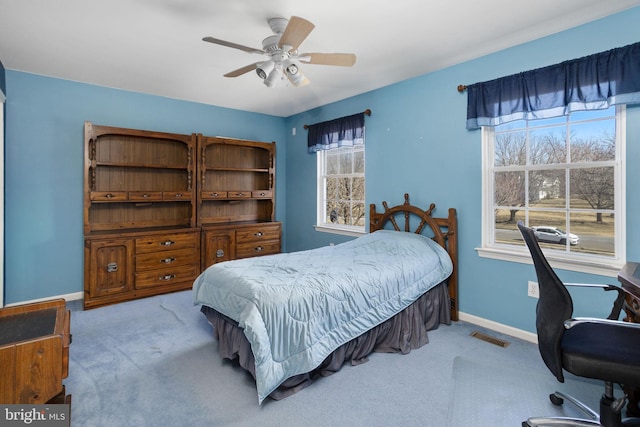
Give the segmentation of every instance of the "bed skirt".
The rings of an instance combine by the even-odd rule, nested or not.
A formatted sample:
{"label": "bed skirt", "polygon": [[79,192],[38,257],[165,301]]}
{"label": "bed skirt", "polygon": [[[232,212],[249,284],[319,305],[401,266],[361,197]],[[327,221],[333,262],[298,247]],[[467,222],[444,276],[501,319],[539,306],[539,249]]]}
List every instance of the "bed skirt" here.
{"label": "bed skirt", "polygon": [[[336,349],[313,371],[290,377],[268,396],[276,400],[280,400],[293,394],[309,385],[320,376],[327,376],[339,371],[345,362],[349,362],[353,365],[364,363],[368,360],[367,356],[373,352],[400,353],[405,354],[428,343],[427,331],[435,329],[441,324],[451,324],[449,295],[447,285],[443,282],[425,293],[411,305],[393,317]],[[238,323],[207,306],[202,305],[201,310],[212,326],[214,337],[219,341],[219,353],[222,358],[232,360],[237,359],[238,363],[255,378],[255,363],[250,345]]]}

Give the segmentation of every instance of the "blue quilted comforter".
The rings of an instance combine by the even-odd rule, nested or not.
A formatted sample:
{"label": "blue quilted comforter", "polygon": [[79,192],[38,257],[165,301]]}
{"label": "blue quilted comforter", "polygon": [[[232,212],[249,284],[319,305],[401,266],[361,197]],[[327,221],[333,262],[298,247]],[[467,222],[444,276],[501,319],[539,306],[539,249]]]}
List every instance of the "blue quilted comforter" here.
{"label": "blue quilted comforter", "polygon": [[214,264],[203,272],[196,280],[193,287],[194,304],[204,304],[237,321],[251,345],[255,360],[256,384],[260,403],[288,377],[313,370],[335,349],[397,314],[431,288],[445,280],[452,273],[452,263],[446,251],[430,239],[414,233],[380,230],[342,244],[305,251],[244,259]]}

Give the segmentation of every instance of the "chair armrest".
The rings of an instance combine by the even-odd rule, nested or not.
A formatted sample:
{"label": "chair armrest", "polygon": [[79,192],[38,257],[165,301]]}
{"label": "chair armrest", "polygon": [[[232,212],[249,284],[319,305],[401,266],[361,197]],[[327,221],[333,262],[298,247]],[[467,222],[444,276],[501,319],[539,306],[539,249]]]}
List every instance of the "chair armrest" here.
{"label": "chair armrest", "polygon": [[579,324],[586,323],[593,323],[613,325],[620,327],[640,329],[640,324],[627,322],[617,320],[594,318],[572,318],[564,322],[565,329],[569,329]]}
{"label": "chair armrest", "polygon": [[618,288],[622,290],[623,289],[615,285],[604,284],[600,284],[580,283],[562,283],[566,286],[575,287],[584,287],[601,288],[605,288],[605,289],[610,287],[614,288]]}
{"label": "chair armrest", "polygon": [[607,319],[614,320],[618,319],[622,310],[627,292],[621,287],[615,285],[605,284],[594,284],[572,283],[564,283],[565,286],[582,287],[601,288],[606,291],[610,291],[614,290],[618,292],[618,295],[615,300],[611,311]]}

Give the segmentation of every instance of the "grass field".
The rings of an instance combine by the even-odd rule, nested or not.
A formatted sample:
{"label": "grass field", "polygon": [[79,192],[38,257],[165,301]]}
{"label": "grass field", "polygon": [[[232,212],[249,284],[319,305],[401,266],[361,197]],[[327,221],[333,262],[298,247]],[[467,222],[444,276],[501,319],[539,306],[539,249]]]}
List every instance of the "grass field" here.
{"label": "grass field", "polygon": [[[549,201],[544,200],[529,207],[529,226],[549,226],[556,227],[565,231],[570,228],[570,232],[580,237],[580,244],[568,248],[572,252],[578,252],[599,255],[614,255],[615,231],[614,215],[607,213],[602,213],[602,222],[598,223],[595,211],[587,212],[570,212],[570,227],[566,223],[566,211],[558,207],[564,204],[560,198]],[[496,224],[496,231],[501,230],[517,231],[517,221],[521,220],[525,223],[525,210],[521,209],[516,212],[515,220],[511,222],[510,210],[506,209],[496,210],[495,216]],[[572,209],[591,209],[584,201],[574,199],[571,204]],[[542,247],[557,250],[563,250],[563,246],[557,244],[540,242]],[[555,211],[543,210],[536,210],[537,208],[550,209],[559,209]],[[502,243],[514,244],[514,241],[503,241]]]}
{"label": "grass field", "polygon": [[[580,235],[589,235],[605,237],[614,237],[614,218],[612,214],[603,214],[601,223],[597,223],[597,217],[595,211],[591,212],[576,212],[570,213],[570,231],[575,234]],[[565,219],[565,211],[561,209],[557,211],[536,211],[535,208],[542,208],[549,209],[564,205],[564,199],[554,199],[552,200],[541,200],[540,203],[530,205],[529,218],[529,226],[553,226],[565,230],[568,228]],[[495,217],[497,229],[514,229],[515,223],[509,223],[510,215],[509,210],[498,210]],[[591,209],[587,203],[579,199],[575,199],[571,201],[571,208],[576,209]],[[519,210],[516,215],[516,220],[524,220],[524,210]]]}

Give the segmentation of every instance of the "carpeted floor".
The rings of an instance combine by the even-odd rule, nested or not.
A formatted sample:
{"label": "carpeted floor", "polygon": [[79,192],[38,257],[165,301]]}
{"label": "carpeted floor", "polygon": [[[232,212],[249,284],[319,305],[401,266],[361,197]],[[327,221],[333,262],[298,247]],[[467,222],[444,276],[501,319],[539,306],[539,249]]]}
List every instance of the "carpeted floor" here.
{"label": "carpeted floor", "polygon": [[[452,394],[450,416],[451,426],[482,427],[490,425],[494,427],[508,427],[519,426],[527,417],[523,418],[522,414],[533,416],[572,416],[585,417],[573,405],[568,404],[556,407],[546,397],[553,391],[561,391],[569,394],[591,407],[597,410],[599,398],[605,387],[597,382],[592,382],[567,375],[565,382],[561,384],[548,372],[531,369],[524,369],[514,360],[508,364],[502,363],[498,364],[483,360],[478,361],[471,358],[458,356],[454,358],[453,369],[454,390]],[[492,420],[489,425],[486,420]]]}
{"label": "carpeted floor", "polygon": [[[406,355],[390,354],[373,354],[368,363],[354,367],[347,365],[337,374],[319,380],[299,393],[281,401],[268,400],[259,407],[253,379],[231,362],[220,360],[210,326],[191,300],[191,291],[185,291],[84,311],[72,311],[69,377],[65,381],[67,392],[72,394],[72,426],[241,426],[425,426],[438,427],[519,425],[528,415],[547,415],[552,407],[546,396],[555,389],[582,392],[597,401],[602,390],[597,387],[592,394],[582,382],[558,384],[541,361],[536,345],[460,322],[431,331],[427,345]],[[512,342],[508,347],[503,348],[469,336],[475,329]]]}

